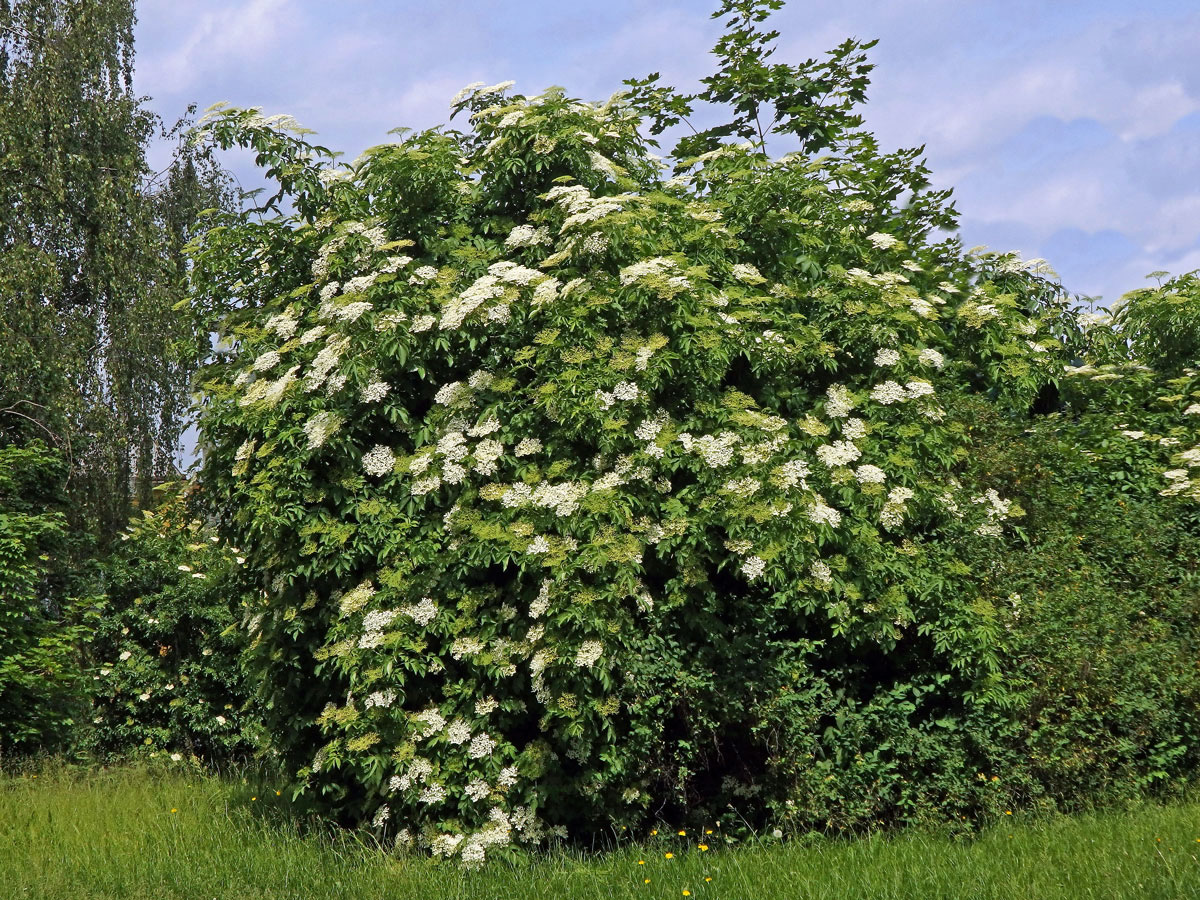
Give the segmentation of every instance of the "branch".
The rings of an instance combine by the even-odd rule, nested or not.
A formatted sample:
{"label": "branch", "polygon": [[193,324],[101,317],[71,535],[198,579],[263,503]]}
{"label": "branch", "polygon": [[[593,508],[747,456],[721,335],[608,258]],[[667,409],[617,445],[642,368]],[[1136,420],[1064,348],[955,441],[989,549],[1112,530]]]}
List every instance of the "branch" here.
{"label": "branch", "polygon": [[18,411],[16,407],[23,404],[44,410],[46,407],[28,400],[21,400],[11,406],[0,409],[0,414],[10,414],[24,419],[38,426],[49,436],[56,447],[63,448],[65,443],[66,458],[68,466],[68,482],[73,472],[73,457],[69,435],[65,438],[61,438],[38,419],[25,413]]}
{"label": "branch", "polygon": [[45,41],[16,26],[10,25],[0,25],[0,31],[4,31],[12,34],[27,41],[33,42],[45,46]]}

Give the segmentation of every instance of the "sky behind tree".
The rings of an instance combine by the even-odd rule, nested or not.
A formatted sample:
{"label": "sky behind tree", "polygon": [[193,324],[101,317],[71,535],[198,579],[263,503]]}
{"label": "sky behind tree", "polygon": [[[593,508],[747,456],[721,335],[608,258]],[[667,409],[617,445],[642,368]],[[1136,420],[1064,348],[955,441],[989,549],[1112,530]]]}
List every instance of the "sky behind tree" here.
{"label": "sky behind tree", "polygon": [[[935,186],[954,188],[963,242],[1047,259],[1070,290],[1112,301],[1157,269],[1178,273],[1200,268],[1200,17],[1196,0],[1041,0],[793,0],[768,22],[780,33],[776,60],[793,63],[822,54],[848,37],[879,38],[864,124],[886,149],[923,145]],[[529,95],[556,84],[578,99],[603,100],[622,87],[622,79],[660,71],[664,82],[689,92],[715,66],[709,51],[722,29],[710,16],[717,0],[574,0],[563,2],[360,0],[140,0],[138,8],[136,88],[168,122],[194,102],[202,109],[220,100],[290,115],[318,132],[315,141],[353,158],[400,126],[419,129],[446,123],[450,98],[468,82],[516,80],[515,90]],[[254,178],[248,156],[229,158],[240,179]]]}

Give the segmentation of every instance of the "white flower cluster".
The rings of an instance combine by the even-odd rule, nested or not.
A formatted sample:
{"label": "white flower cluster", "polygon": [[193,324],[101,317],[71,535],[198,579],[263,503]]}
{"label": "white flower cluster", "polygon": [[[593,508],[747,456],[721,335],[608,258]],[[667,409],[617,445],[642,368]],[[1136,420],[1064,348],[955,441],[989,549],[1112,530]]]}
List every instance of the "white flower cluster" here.
{"label": "white flower cluster", "polygon": [[808,511],[808,518],[816,524],[837,528],[841,523],[842,515],[839,511],[825,503],[824,498],[818,494],[814,498],[813,504]]}
{"label": "white flower cluster", "polygon": [[515,457],[522,457],[532,455],[540,452],[543,448],[542,442],[535,438],[523,438],[516,446],[513,452]]}
{"label": "white flower cluster", "polygon": [[902,525],[906,510],[906,502],[914,497],[914,493],[910,488],[899,486],[891,489],[888,495],[887,500],[881,512],[880,519],[882,525],[889,530],[894,530]]}
{"label": "white flower cluster", "polygon": [[360,397],[361,402],[368,403],[381,401],[386,397],[390,390],[390,384],[380,381],[371,381],[362,391]]}
{"label": "white flower cluster", "polygon": [[766,280],[755,266],[748,264],[739,263],[732,266],[732,273],[735,279],[747,284],[760,284],[765,282]]}
{"label": "white flower cluster", "polygon": [[882,348],[877,351],[874,360],[874,365],[882,367],[889,367],[897,364],[900,359],[900,355],[897,350],[890,348]]}
{"label": "white flower cluster", "polygon": [[594,395],[601,407],[606,410],[610,408],[618,401],[632,401],[637,399],[640,394],[640,389],[635,382],[623,381],[614,386],[613,390],[609,392],[597,389]]}
{"label": "white flower cluster", "polygon": [[872,390],[870,396],[876,402],[886,405],[907,400],[908,396],[904,388],[896,382],[889,380],[875,386]]}
{"label": "white flower cluster", "polygon": [[927,365],[931,366],[939,370],[943,368],[945,361],[943,355],[938,351],[932,348],[927,348],[920,351],[918,358],[921,363]]}
{"label": "white flower cluster", "polygon": [[553,239],[548,228],[544,226],[519,225],[513,228],[505,242],[505,247],[512,249],[518,248],[549,245],[553,243]]}
{"label": "white flower cluster", "polygon": [[470,399],[471,393],[469,386],[457,381],[444,384],[435,395],[435,402],[440,405],[461,405]]}
{"label": "white flower cluster", "polygon": [[892,235],[877,232],[867,236],[867,240],[876,248],[882,250],[888,250],[900,245],[900,241]]}
{"label": "white flower cluster", "polygon": [[304,425],[304,430],[308,440],[307,448],[312,449],[320,448],[340,427],[345,422],[337,413],[330,411],[320,411],[309,418]]}
{"label": "white flower cluster", "polygon": [[383,445],[376,445],[373,449],[364,455],[362,461],[364,470],[368,474],[374,476],[383,476],[393,471],[395,463],[395,456],[391,449]]}
{"label": "white flower cluster", "polygon": [[760,577],[764,574],[766,566],[765,561],[757,556],[750,556],[745,559],[740,568],[741,572],[749,581],[753,581]]}
{"label": "white flower cluster", "polygon": [[374,692],[367,697],[364,703],[364,708],[369,709],[375,707],[386,709],[391,707],[395,701],[397,696],[395,691],[390,689]]}
{"label": "white flower cluster", "polygon": [[288,340],[294,335],[298,327],[298,320],[292,316],[287,312],[283,312],[272,316],[268,320],[265,327],[267,331],[274,333],[282,340]]}
{"label": "white flower cluster", "polygon": [[732,432],[725,431],[715,435],[704,435],[698,438],[694,438],[688,433],[681,433],[677,439],[687,451],[697,453],[708,467],[714,469],[726,467],[733,462],[734,450],[740,439],[738,435]]}
{"label": "white flower cluster", "polygon": [[831,418],[844,418],[848,416],[856,403],[850,392],[844,385],[834,384],[828,387],[826,394],[827,398],[825,408],[826,414]]}
{"label": "white flower cluster", "polygon": [[789,489],[798,485],[806,489],[808,485],[806,480],[811,471],[809,466],[804,460],[791,460],[775,468],[772,472],[772,482],[777,486],[784,489]]}
{"label": "white flower cluster", "polygon": [[604,650],[603,645],[600,641],[590,640],[584,642],[578,649],[575,659],[575,666],[583,668],[592,668],[597,661],[602,657]]}
{"label": "white flower cluster", "polygon": [[677,268],[675,262],[663,257],[657,257],[633,264],[620,270],[620,282],[623,287],[651,277],[663,277]]}
{"label": "white flower cluster", "polygon": [[934,386],[926,380],[914,379],[902,386],[895,382],[890,380],[875,386],[871,392],[871,399],[883,405],[888,405],[934,394]]}
{"label": "white flower cluster", "polygon": [[984,506],[985,521],[974,530],[978,535],[997,537],[1001,535],[1001,523],[1011,515],[1012,501],[1002,499],[995,489],[988,489],[984,495],[977,496],[972,498],[973,503]]}
{"label": "white flower cluster", "polygon": [[879,467],[869,464],[865,464],[858,466],[855,470],[855,476],[858,482],[862,484],[883,484],[886,480],[886,473]]}
{"label": "white flower cluster", "polygon": [[831,468],[846,466],[858,459],[861,455],[859,448],[851,442],[843,440],[817,448],[816,455],[826,467]]}
{"label": "white flower cluster", "polygon": [[402,607],[400,611],[402,614],[411,618],[420,626],[427,626],[437,616],[438,608],[432,599],[425,597],[418,604]]}
{"label": "white flower cluster", "polygon": [[846,419],[842,426],[842,433],[845,438],[854,441],[860,440],[867,435],[867,425],[864,419],[851,417]]}
{"label": "white flower cluster", "polygon": [[761,488],[761,484],[757,479],[750,477],[745,477],[738,479],[732,479],[726,482],[722,487],[722,491],[732,494],[742,499],[747,499],[752,496]]}
{"label": "white flower cluster", "polygon": [[252,371],[267,371],[279,364],[281,357],[277,351],[267,351],[258,356],[252,365]]}
{"label": "white flower cluster", "polygon": [[304,389],[308,392],[314,391],[327,381],[333,369],[338,365],[341,355],[349,345],[349,339],[344,337],[340,338],[331,337],[314,359],[309,371],[305,377]]}

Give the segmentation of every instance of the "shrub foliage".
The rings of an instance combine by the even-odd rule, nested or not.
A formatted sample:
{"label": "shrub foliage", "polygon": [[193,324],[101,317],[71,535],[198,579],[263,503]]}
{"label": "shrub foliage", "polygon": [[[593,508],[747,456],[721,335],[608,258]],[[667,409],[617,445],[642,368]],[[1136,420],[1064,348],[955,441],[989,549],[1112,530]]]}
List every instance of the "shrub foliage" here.
{"label": "shrub foliage", "polygon": [[[856,825],[975,795],[947,784],[986,752],[968,735],[933,761],[913,757],[925,738],[1013,704],[1002,670],[1003,623],[967,565],[995,547],[1022,508],[993,489],[962,484],[971,449],[970,426],[947,398],[975,394],[1000,412],[1023,411],[1060,372],[1059,348],[1078,337],[1062,291],[1011,257],[966,254],[932,230],[954,218],[942,195],[929,193],[915,152],[881,155],[869,135],[843,129],[827,155],[769,157],[762,143],[715,146],[665,172],[638,130],[670,98],[663,90],[589,105],[554,89],[530,98],[502,85],[468,87],[453,103],[472,128],[407,134],[340,169],[286,126],[250,110],[218,109],[205,125],[210,141],[254,147],[295,212],[268,222],[237,220],[211,231],[196,254],[196,285],[208,304],[230,306],[224,357],[206,374],[204,484],[259,584],[245,624],[267,732],[306,795],[338,814],[470,865],[512,844],[635,824],[649,816],[694,817],[797,809],[803,823]],[[749,58],[718,48],[728,74]],[[948,776],[920,781],[927,766]]]}
{"label": "shrub foliage", "polygon": [[107,592],[88,649],[93,667],[92,720],[81,744],[99,758],[136,752],[189,755],[217,763],[251,752],[255,726],[241,710],[247,693],[238,663],[240,635],[233,626],[239,606],[239,551],[221,543],[215,532],[194,515],[192,496],[181,491],[131,522],[105,566]]}

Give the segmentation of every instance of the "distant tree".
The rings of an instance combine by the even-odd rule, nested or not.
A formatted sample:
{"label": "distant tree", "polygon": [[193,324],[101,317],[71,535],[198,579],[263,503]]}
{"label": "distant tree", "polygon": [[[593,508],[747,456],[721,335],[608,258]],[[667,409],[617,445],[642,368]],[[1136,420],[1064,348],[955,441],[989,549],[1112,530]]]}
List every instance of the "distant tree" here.
{"label": "distant tree", "polygon": [[182,251],[198,223],[198,212],[228,198],[221,171],[182,142],[168,170],[153,176],[144,154],[159,122],[132,92],[134,3],[129,0],[0,0],[0,444],[21,444],[34,435],[58,445],[68,464],[68,486],[74,507],[104,540],[124,523],[131,499],[147,500],[152,484],[172,473],[194,369],[208,350],[208,328],[179,304],[186,269]]}
{"label": "distant tree", "polygon": [[187,271],[184,248],[203,224],[202,209],[229,203],[225,176],[211,160],[182,140],[167,170],[154,175],[146,164],[146,148],[157,130],[178,139],[187,120],[168,132],[132,91],[134,3],[130,0],[0,0],[0,745],[25,750],[62,746],[81,707],[82,640],[97,600],[96,556],[126,523],[133,505],[147,506],[154,484],[174,474],[176,453],[187,418],[193,372],[210,351],[208,323],[183,301]]}

